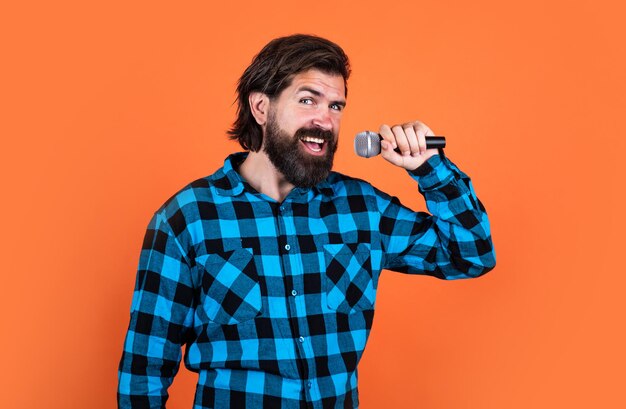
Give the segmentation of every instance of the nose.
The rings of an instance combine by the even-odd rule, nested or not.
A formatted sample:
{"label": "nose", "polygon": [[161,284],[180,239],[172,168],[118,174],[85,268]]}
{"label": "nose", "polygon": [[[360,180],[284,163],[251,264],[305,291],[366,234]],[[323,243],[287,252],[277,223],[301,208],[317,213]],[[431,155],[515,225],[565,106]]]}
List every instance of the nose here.
{"label": "nose", "polygon": [[330,113],[330,109],[328,107],[324,107],[317,110],[316,115],[313,120],[313,125],[318,128],[328,131],[332,130],[333,125]]}

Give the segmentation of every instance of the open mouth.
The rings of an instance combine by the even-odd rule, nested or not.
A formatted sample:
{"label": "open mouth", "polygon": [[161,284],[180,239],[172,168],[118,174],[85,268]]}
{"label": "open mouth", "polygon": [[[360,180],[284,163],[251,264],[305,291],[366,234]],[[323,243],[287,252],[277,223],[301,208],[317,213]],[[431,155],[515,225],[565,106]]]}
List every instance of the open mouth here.
{"label": "open mouth", "polygon": [[325,151],[326,143],[324,139],[320,138],[305,136],[300,138],[300,139],[303,144],[312,154],[321,155]]}

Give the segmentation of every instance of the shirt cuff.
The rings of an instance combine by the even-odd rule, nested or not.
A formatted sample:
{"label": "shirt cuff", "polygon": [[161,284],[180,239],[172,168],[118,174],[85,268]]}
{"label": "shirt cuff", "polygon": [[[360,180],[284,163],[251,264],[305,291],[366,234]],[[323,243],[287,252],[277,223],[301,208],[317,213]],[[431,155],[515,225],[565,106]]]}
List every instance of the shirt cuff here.
{"label": "shirt cuff", "polygon": [[420,166],[414,170],[408,172],[418,183],[421,190],[432,190],[444,185],[454,178],[454,173],[451,168],[447,165],[448,159],[438,154],[433,156]]}

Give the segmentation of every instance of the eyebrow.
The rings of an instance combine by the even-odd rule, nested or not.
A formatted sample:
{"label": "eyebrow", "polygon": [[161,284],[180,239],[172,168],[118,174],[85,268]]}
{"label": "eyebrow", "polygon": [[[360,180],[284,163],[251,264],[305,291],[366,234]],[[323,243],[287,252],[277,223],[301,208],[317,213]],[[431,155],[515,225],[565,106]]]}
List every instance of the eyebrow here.
{"label": "eyebrow", "polygon": [[[319,97],[324,95],[319,91],[317,90],[307,86],[303,86],[299,88],[298,88],[296,92],[296,93],[307,92]],[[346,101],[344,100],[339,100],[337,101],[331,101],[331,104],[336,104],[341,106],[344,107],[346,106]]]}

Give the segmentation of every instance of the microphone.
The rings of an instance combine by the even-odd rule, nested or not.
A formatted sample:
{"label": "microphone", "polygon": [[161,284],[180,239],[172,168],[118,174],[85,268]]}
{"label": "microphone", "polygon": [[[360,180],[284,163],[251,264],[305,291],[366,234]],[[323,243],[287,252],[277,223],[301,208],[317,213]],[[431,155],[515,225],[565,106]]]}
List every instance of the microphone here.
{"label": "microphone", "polygon": [[[355,152],[358,156],[368,158],[381,154],[381,141],[383,138],[377,133],[370,131],[364,131],[357,134],[354,141],[354,146]],[[444,136],[426,136],[426,145],[427,149],[440,149],[446,147],[446,141]],[[395,151],[400,153],[396,147]]]}

